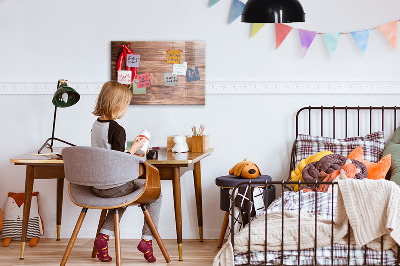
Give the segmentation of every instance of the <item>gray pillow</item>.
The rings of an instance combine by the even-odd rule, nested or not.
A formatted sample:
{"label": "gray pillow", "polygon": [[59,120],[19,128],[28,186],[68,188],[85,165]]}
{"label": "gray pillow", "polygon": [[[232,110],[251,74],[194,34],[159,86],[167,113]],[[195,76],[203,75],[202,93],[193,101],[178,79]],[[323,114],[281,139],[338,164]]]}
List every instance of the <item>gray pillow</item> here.
{"label": "gray pillow", "polygon": [[382,157],[383,157],[388,154],[391,154],[391,167],[386,178],[390,180],[395,182],[396,184],[400,185],[400,128],[399,126],[394,133],[392,138],[385,146]]}

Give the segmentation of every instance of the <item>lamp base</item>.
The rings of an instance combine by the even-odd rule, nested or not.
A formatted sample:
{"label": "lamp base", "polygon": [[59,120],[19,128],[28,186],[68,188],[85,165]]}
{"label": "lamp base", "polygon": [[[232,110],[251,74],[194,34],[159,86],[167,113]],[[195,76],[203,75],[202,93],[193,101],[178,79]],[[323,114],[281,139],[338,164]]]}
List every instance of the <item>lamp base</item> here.
{"label": "lamp base", "polygon": [[[53,152],[53,147],[52,149],[53,141],[56,140],[69,145],[72,146],[76,146],[76,145],[60,139],[58,138],[50,137],[52,138],[48,138],[38,151],[38,154],[40,154],[42,150],[46,147],[46,148],[50,148],[51,152]],[[48,143],[51,141],[51,144]]]}

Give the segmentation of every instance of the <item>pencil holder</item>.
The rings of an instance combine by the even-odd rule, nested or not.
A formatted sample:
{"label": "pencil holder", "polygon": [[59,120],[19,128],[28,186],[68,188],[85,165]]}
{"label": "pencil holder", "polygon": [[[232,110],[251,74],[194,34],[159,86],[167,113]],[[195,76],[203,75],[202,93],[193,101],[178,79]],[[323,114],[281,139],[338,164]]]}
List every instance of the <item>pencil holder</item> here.
{"label": "pencil holder", "polygon": [[204,135],[200,136],[192,136],[192,152],[204,152],[208,150],[209,148],[209,136],[207,135]]}

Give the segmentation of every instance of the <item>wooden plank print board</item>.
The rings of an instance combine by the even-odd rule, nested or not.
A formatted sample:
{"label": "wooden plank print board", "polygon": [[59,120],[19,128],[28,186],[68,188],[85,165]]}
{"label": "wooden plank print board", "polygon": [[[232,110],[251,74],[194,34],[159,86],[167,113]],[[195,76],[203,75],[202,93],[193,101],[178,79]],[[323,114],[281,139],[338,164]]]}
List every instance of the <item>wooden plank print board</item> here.
{"label": "wooden plank print board", "polygon": [[[133,53],[140,55],[140,64],[137,70],[137,74],[146,73],[150,73],[150,86],[145,88],[138,89],[134,88],[135,92],[144,94],[135,94],[130,104],[139,105],[151,105],[155,104],[166,105],[205,105],[205,41],[111,41],[111,80],[117,80],[117,61],[122,49],[121,45],[131,44],[129,46]],[[166,83],[165,78],[169,79],[170,74],[174,73],[174,65],[173,61],[179,63],[187,62],[187,69],[188,73],[181,71],[181,75],[177,75],[178,83],[176,86],[170,86],[176,83]],[[179,59],[179,53],[173,54],[175,50],[181,50],[181,56]],[[125,59],[122,66],[122,70],[125,70]],[[175,66],[175,71],[179,71],[179,66]],[[200,79],[198,81],[197,70]]]}

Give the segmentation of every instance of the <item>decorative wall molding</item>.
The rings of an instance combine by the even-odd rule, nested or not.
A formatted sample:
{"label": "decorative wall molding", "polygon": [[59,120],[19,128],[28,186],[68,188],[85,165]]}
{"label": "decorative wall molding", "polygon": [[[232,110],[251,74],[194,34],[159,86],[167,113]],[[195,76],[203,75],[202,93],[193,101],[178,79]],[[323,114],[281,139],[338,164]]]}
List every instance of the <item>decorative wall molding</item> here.
{"label": "decorative wall molding", "polygon": [[[365,81],[331,81],[333,82],[326,81],[322,82],[312,81],[300,81],[246,82],[242,81],[238,82],[232,81],[211,81],[206,83],[206,94],[214,95],[225,94],[400,94],[400,81],[394,81],[390,82],[386,81],[373,81],[369,82]],[[0,94],[6,95],[23,94],[40,94],[53,94],[55,91],[56,83],[41,83],[0,83]],[[77,90],[80,94],[95,95],[99,93],[103,82],[79,82],[75,83],[69,83],[70,86]]]}

